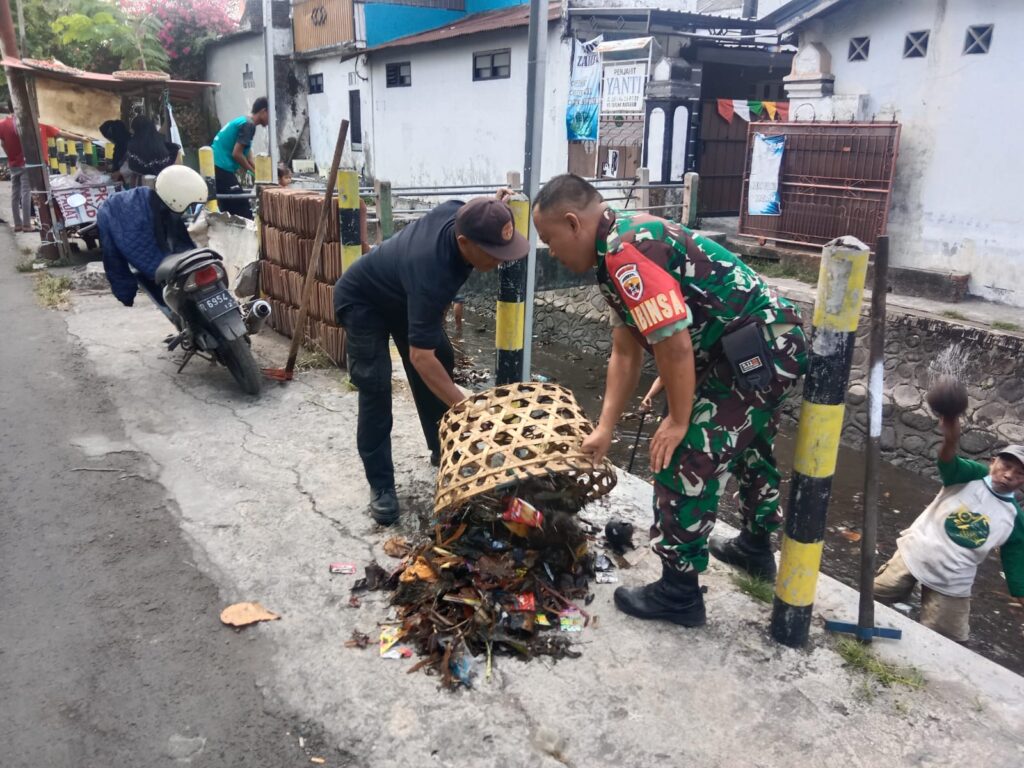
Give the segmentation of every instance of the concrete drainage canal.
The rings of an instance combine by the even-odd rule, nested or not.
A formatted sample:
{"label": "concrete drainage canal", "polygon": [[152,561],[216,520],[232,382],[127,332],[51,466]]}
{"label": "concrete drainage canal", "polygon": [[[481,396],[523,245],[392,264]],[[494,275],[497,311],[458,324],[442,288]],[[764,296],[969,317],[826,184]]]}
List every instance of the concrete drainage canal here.
{"label": "concrete drainage canal", "polygon": [[[1024,674],[1024,657],[1018,653],[1024,614],[1007,592],[998,557],[990,557],[979,570],[972,601],[971,638],[965,646],[1018,674]],[[859,576],[861,501],[863,482],[863,459],[860,451],[842,446],[834,479],[822,571],[856,589]],[[932,500],[940,486],[936,481],[903,468],[883,462],[880,484],[878,563],[884,563],[894,553],[896,538]],[[536,339],[533,348],[533,375],[569,387],[592,421],[599,416],[605,377],[605,359],[583,353],[556,341]],[[494,350],[493,321],[473,314],[468,311],[461,329],[448,328],[456,350],[459,382],[476,390],[493,385]],[[637,416],[621,420],[609,457],[622,469],[627,468],[639,425]],[[776,445],[776,454],[783,476],[782,498],[784,506],[789,496],[788,478],[791,472],[795,423],[787,417]],[[658,419],[649,415],[641,431],[632,473],[650,480],[646,447],[657,426]],[[734,525],[740,525],[735,483],[731,480],[719,508],[719,517]],[[920,595],[916,590],[910,604],[899,604],[895,607],[916,620],[920,609]],[[654,372],[645,370],[632,407],[636,407],[655,377]],[[659,414],[664,401],[658,400],[654,411]],[[789,404],[794,415],[799,401]]]}

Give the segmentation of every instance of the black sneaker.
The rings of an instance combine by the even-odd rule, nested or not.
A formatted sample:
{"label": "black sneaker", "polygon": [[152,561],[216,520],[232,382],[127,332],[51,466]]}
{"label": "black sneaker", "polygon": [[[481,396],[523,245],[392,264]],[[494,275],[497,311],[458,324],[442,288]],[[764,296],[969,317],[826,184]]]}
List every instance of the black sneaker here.
{"label": "black sneaker", "polygon": [[399,520],[400,510],[396,493],[393,487],[379,491],[373,491],[370,506],[370,516],[379,524],[385,526],[391,526]]}
{"label": "black sneaker", "polygon": [[438,451],[432,451],[430,455],[430,463],[432,467],[438,467],[440,459]]}

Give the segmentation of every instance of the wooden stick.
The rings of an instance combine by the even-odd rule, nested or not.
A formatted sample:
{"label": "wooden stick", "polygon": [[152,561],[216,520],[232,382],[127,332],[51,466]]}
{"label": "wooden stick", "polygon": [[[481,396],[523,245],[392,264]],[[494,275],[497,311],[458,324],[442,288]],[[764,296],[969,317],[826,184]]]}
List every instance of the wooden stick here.
{"label": "wooden stick", "polygon": [[306,336],[306,320],[315,282],[315,277],[319,267],[322,248],[326,234],[328,219],[334,204],[333,197],[339,168],[349,126],[348,120],[341,121],[330,173],[327,180],[327,188],[322,206],[317,230],[306,274],[298,317],[293,332],[292,341],[285,370],[289,379],[294,369],[299,350]]}

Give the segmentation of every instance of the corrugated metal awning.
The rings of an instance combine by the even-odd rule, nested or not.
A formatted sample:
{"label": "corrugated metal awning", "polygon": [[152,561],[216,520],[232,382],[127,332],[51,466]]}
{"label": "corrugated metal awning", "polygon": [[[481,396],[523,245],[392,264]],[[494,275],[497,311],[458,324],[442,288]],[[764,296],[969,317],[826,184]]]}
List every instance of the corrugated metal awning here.
{"label": "corrugated metal awning", "polygon": [[166,88],[172,99],[179,101],[190,101],[200,96],[205,89],[219,87],[219,83],[211,82],[154,79],[150,81],[130,80],[120,79],[108,74],[88,72],[71,67],[54,60],[46,61],[26,60],[10,57],[3,57],[3,66],[24,71],[38,78],[81,85],[85,87],[99,89],[126,95],[140,94]]}

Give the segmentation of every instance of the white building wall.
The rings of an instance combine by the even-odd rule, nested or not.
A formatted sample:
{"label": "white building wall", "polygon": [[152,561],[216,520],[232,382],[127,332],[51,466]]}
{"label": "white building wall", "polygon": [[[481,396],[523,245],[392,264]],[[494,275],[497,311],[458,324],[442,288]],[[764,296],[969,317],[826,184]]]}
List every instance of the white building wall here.
{"label": "white building wall", "polygon": [[[1024,67],[1024,3],[1019,0],[973,0],[959,3],[946,0],[864,0],[852,3],[808,31],[831,51],[836,94],[866,94],[867,118],[896,119],[903,125],[889,225],[894,265],[971,273],[970,292],[983,297],[1024,307],[1024,206],[1020,201],[1020,181],[1024,176],[1024,152],[1020,152],[1020,127],[1024,122],[1024,101],[1019,98]],[[991,51],[983,55],[962,55],[968,25],[995,24]],[[909,31],[931,30],[927,58],[902,59],[904,37]],[[869,60],[857,63],[846,60],[850,37],[871,36]]]}
{"label": "white building wall", "polygon": [[309,75],[324,74],[324,92],[320,94],[308,94],[307,101],[312,157],[317,163],[322,172],[326,174],[330,167],[341,119],[351,119],[349,112],[349,90],[359,90],[361,99],[362,149],[353,151],[351,136],[347,139],[341,166],[359,171],[368,177],[372,177],[372,104],[368,65],[364,56],[342,62],[336,56],[310,61],[308,67]]}
{"label": "white building wall", "polygon": [[[348,90],[361,90],[363,151],[354,153],[348,145],[342,163],[364,172],[366,176],[390,181],[394,186],[488,184],[504,183],[508,171],[522,171],[525,140],[527,52],[527,28],[518,29],[480,34],[454,41],[387,50],[339,63],[337,56],[309,62],[309,74],[324,74],[324,94],[309,95],[310,137],[314,159],[321,168],[329,168],[340,120],[349,118]],[[564,118],[568,88],[570,48],[555,25],[548,36],[542,179],[566,171],[568,158]],[[472,78],[472,53],[511,47],[511,78],[476,82]],[[386,63],[411,61],[412,86],[386,88]]]}
{"label": "white building wall", "polygon": [[[207,56],[207,79],[221,84],[214,94],[218,119],[222,125],[239,116],[250,114],[252,105],[256,98],[266,95],[266,78],[263,35],[250,35],[209,46]],[[268,131],[264,128],[258,128],[252,146],[254,154],[266,153],[268,146]],[[244,87],[243,76],[247,69],[252,72],[252,87]]]}

